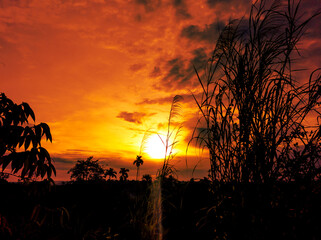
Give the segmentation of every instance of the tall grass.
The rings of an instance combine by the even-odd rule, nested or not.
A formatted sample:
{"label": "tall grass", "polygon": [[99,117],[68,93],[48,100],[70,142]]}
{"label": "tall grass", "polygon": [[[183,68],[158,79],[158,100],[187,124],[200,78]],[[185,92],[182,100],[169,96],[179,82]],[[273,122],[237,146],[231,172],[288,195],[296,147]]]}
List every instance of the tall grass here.
{"label": "tall grass", "polygon": [[[302,179],[309,180],[315,179],[319,171],[318,162],[321,156],[320,137],[321,139],[320,114],[321,78],[320,69],[313,71],[308,80],[303,83],[295,81],[293,65],[298,52],[297,45],[303,34],[307,25],[318,13],[303,20],[299,12],[300,4],[289,0],[286,5],[281,5],[280,1],[275,1],[267,7],[267,1],[263,0],[253,4],[248,19],[235,20],[230,22],[222,32],[217,42],[211,58],[202,74],[195,69],[203,94],[201,100],[194,97],[201,115],[198,125],[195,129],[193,136],[201,146],[209,149],[210,171],[212,180],[227,182],[274,182],[279,180],[290,181]],[[318,120],[312,127],[307,120],[311,116]]]}
{"label": "tall grass", "polygon": [[178,138],[182,128],[182,124],[178,121],[174,122],[180,117],[181,113],[181,106],[180,102],[183,98],[179,95],[177,95],[173,98],[168,119],[167,124],[167,129],[166,136],[164,140],[160,137],[161,141],[164,146],[165,150],[164,156],[163,163],[162,167],[158,170],[157,174],[157,178],[159,178],[164,179],[164,178],[169,176],[170,175],[175,174],[175,170],[174,165],[170,163],[173,158],[175,157],[174,150],[179,141],[178,142]]}
{"label": "tall grass", "polygon": [[145,142],[151,134],[157,133],[164,147],[164,155],[162,167],[157,172],[155,181],[153,181],[148,189],[146,197],[137,205],[142,206],[136,210],[133,218],[133,222],[138,225],[141,230],[141,239],[149,239],[162,240],[166,232],[163,228],[163,205],[166,200],[163,194],[163,181],[173,174],[174,176],[176,171],[173,164],[171,162],[175,156],[174,150],[178,142],[178,139],[182,126],[178,118],[180,115],[181,103],[182,97],[178,95],[173,98],[168,118],[166,135],[164,139],[156,132],[149,130],[145,133],[142,141],[139,156],[142,156],[143,146]]}

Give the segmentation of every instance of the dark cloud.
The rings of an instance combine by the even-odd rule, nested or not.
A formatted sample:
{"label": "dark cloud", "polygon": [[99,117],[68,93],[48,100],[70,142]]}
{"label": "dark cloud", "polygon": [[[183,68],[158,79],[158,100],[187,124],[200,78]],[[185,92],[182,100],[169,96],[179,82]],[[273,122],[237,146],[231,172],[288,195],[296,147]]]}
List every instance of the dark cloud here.
{"label": "dark cloud", "polygon": [[137,63],[139,64],[134,64],[129,67],[130,70],[134,72],[136,72],[142,69],[146,66],[145,64],[141,64]]}
{"label": "dark cloud", "polygon": [[167,74],[166,78],[170,78],[172,77],[178,79],[180,79],[184,77],[185,76],[184,65],[184,60],[180,58],[176,58],[167,62],[167,68],[169,68],[168,74]]}
{"label": "dark cloud", "polygon": [[[169,97],[158,98],[150,99],[146,98],[142,101],[138,103],[137,104],[137,105],[154,104],[159,104],[161,105],[166,104],[170,104],[172,102],[173,98],[173,96],[169,96]],[[181,94],[182,98],[183,98],[182,102],[185,103],[190,103],[194,102],[194,98],[193,98],[192,94]],[[196,94],[196,97],[199,98],[200,98],[199,94]]]}
{"label": "dark cloud", "polygon": [[184,0],[173,0],[173,4],[175,7],[179,7],[180,6],[185,5],[185,4]]}
{"label": "dark cloud", "polygon": [[217,6],[217,4],[225,4],[229,6],[229,9],[232,4],[233,4],[236,9],[240,6],[238,5],[249,5],[249,8],[252,1],[250,0],[240,0],[236,1],[228,0],[207,0],[207,5],[211,8],[216,8]]}
{"label": "dark cloud", "polygon": [[153,104],[167,104],[172,102],[173,98],[174,97],[166,97],[162,98],[150,99],[146,98],[142,101],[136,104],[139,104],[137,105]]}
{"label": "dark cloud", "polygon": [[159,77],[161,75],[161,71],[159,67],[157,66],[155,66],[153,70],[149,75],[151,76],[149,77],[154,77],[152,78]]}
{"label": "dark cloud", "polygon": [[203,29],[196,25],[192,25],[184,27],[181,32],[181,36],[195,41],[203,41],[211,43],[214,43],[215,41],[218,37],[221,30],[225,28],[225,23],[220,21],[217,21],[205,26]]}
{"label": "dark cloud", "polygon": [[169,90],[182,89],[187,89],[193,87],[197,82],[192,80],[196,77],[194,67],[197,69],[200,69],[204,67],[208,59],[206,52],[203,48],[199,48],[192,51],[193,56],[190,60],[186,60],[181,57],[178,57],[170,60],[165,63],[164,70],[166,74],[161,81],[156,83],[154,86],[157,89]]}
{"label": "dark cloud", "polygon": [[188,11],[188,9],[184,0],[173,0],[173,2],[172,3],[175,9],[175,14],[178,19],[187,19],[191,18],[191,16]]}
{"label": "dark cloud", "polygon": [[191,61],[191,64],[197,69],[204,67],[204,66],[206,63],[208,59],[208,57],[204,49],[202,48],[197,48],[199,49],[195,49],[193,52],[194,57],[193,58]]}
{"label": "dark cloud", "polygon": [[145,7],[145,11],[148,12],[154,11],[155,10],[161,6],[162,2],[161,0],[136,0],[136,3],[140,5],[143,5]]}
{"label": "dark cloud", "polygon": [[218,3],[229,3],[232,1],[230,0],[207,0],[207,4],[210,8],[214,8]]}
{"label": "dark cloud", "polygon": [[120,118],[124,120],[132,123],[141,124],[144,118],[150,116],[154,115],[155,113],[148,114],[140,112],[130,112],[122,111],[124,112],[120,112],[117,116],[117,118]]}
{"label": "dark cloud", "polygon": [[71,164],[75,163],[74,162],[74,160],[65,158],[58,157],[54,157],[51,159],[53,159],[55,163]]}

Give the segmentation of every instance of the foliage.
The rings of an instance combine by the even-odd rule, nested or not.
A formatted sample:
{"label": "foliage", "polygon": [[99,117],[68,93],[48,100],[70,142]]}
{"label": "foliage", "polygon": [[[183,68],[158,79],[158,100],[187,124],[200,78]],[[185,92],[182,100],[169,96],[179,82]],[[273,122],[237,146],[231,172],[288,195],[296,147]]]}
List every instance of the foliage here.
{"label": "foliage", "polygon": [[[89,184],[85,183],[56,185],[52,191],[42,191],[42,187],[38,188],[39,194],[30,195],[30,185],[13,184],[1,185],[0,210],[1,214],[0,239],[114,239],[137,239],[142,240],[157,239],[157,235],[151,235],[154,219],[145,214],[148,208],[155,209],[153,204],[146,200],[146,193],[151,191],[150,184],[137,181],[108,181],[102,184]],[[279,183],[270,190],[264,187],[261,193],[265,196],[272,195],[271,205],[266,208],[257,208],[261,203],[258,196],[253,194],[253,200],[243,207],[241,195],[244,189],[253,193],[253,189],[263,185],[236,184],[236,195],[223,202],[219,212],[214,206],[210,209],[205,209],[212,201],[214,193],[208,191],[209,184],[196,182],[180,182],[166,186],[167,191],[163,191],[163,197],[169,200],[163,206],[163,239],[200,239],[204,240],[225,239],[222,237],[214,238],[225,231],[228,235],[228,239],[273,239],[277,236],[281,236],[285,239],[320,239],[321,235],[320,228],[321,218],[320,200],[321,194],[320,182],[311,189],[304,184],[290,183]],[[232,192],[233,185],[226,183],[225,188],[219,189],[229,196]],[[220,224],[214,218],[216,214],[228,219],[225,225]],[[34,187],[40,185],[36,183]],[[233,210],[228,212],[228,208]]]}
{"label": "foliage", "polygon": [[141,155],[137,155],[136,160],[133,162],[134,166],[135,164],[137,168],[136,181],[138,180],[139,171],[139,167],[142,165],[143,165],[144,162]]}
{"label": "foliage", "polygon": [[0,183],[6,183],[8,178],[9,178],[9,174],[8,173],[0,172]]}
{"label": "foliage", "polygon": [[[318,161],[320,161],[321,151],[320,142],[321,138],[320,113],[319,109],[321,92],[320,88],[321,80],[320,69],[314,70],[304,85],[295,80],[294,58],[298,51],[296,46],[303,34],[307,25],[316,14],[306,19],[301,19],[299,12],[300,3],[296,4],[289,0],[287,6],[282,6],[280,1],[274,1],[271,6],[267,6],[267,1],[262,0],[253,4],[248,20],[231,21],[222,32],[218,40],[212,57],[209,61],[203,75],[196,72],[203,94],[202,99],[198,100],[194,97],[201,113],[201,117],[193,135],[201,146],[209,150],[211,177],[214,181],[259,182],[291,181],[303,179],[312,180],[316,178],[319,171]],[[314,123],[309,123],[308,118],[319,120]]]}
{"label": "foliage", "polygon": [[112,178],[117,178],[117,172],[112,168],[110,168],[106,170],[104,176],[105,174],[105,177],[109,176],[109,180]]}
{"label": "foliage", "polygon": [[150,174],[145,174],[142,176],[142,180],[148,182],[152,182],[152,178]]}
{"label": "foliage", "polygon": [[74,167],[69,170],[67,174],[71,173],[70,179],[74,179],[77,181],[89,181],[87,180],[94,181],[103,180],[105,171],[104,170],[104,169],[98,161],[100,160],[93,160],[92,156],[84,160],[78,160]]}
{"label": "foliage", "polygon": [[121,168],[119,172],[121,174],[120,179],[120,181],[126,181],[128,177],[128,175],[129,169],[123,168]]}
{"label": "foliage", "polygon": [[22,178],[30,178],[34,176],[44,178],[45,176],[49,179],[51,179],[52,173],[56,174],[55,166],[53,166],[51,157],[47,150],[41,146],[41,139],[45,136],[48,141],[52,142],[52,138],[49,126],[46,123],[34,124],[29,123],[30,117],[35,123],[35,115],[33,111],[27,103],[16,104],[3,93],[1,93],[0,96],[0,166],[2,166],[2,171],[4,171],[11,162],[11,168],[12,174],[18,174],[21,169],[20,176]]}

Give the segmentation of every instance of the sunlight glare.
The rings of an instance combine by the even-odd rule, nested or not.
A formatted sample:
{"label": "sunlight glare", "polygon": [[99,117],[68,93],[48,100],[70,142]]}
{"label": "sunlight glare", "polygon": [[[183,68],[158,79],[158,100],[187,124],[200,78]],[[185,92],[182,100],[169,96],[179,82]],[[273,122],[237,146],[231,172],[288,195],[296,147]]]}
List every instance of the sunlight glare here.
{"label": "sunlight glare", "polygon": [[[147,141],[145,151],[152,159],[164,159],[165,155],[165,146],[163,143],[163,142],[165,143],[165,137],[155,134],[154,134],[150,136]],[[169,154],[169,149],[168,152]]]}

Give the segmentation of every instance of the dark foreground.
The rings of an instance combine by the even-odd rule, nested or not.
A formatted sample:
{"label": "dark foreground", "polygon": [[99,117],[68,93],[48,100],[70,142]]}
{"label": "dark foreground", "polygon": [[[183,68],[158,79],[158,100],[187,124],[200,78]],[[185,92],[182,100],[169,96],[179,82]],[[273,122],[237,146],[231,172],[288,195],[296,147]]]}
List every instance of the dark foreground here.
{"label": "dark foreground", "polygon": [[[169,180],[163,183],[162,198],[162,212],[163,240],[208,239],[321,239],[321,232],[319,228],[321,224],[321,201],[320,182],[310,183],[266,185],[212,184],[208,182],[180,182]],[[0,184],[0,239],[120,239],[158,239],[157,235],[161,234],[155,224],[155,198],[151,198],[152,187],[151,183],[130,181],[125,182],[113,181],[100,183],[75,183],[49,187],[46,183],[35,183],[27,185],[8,183]]]}

